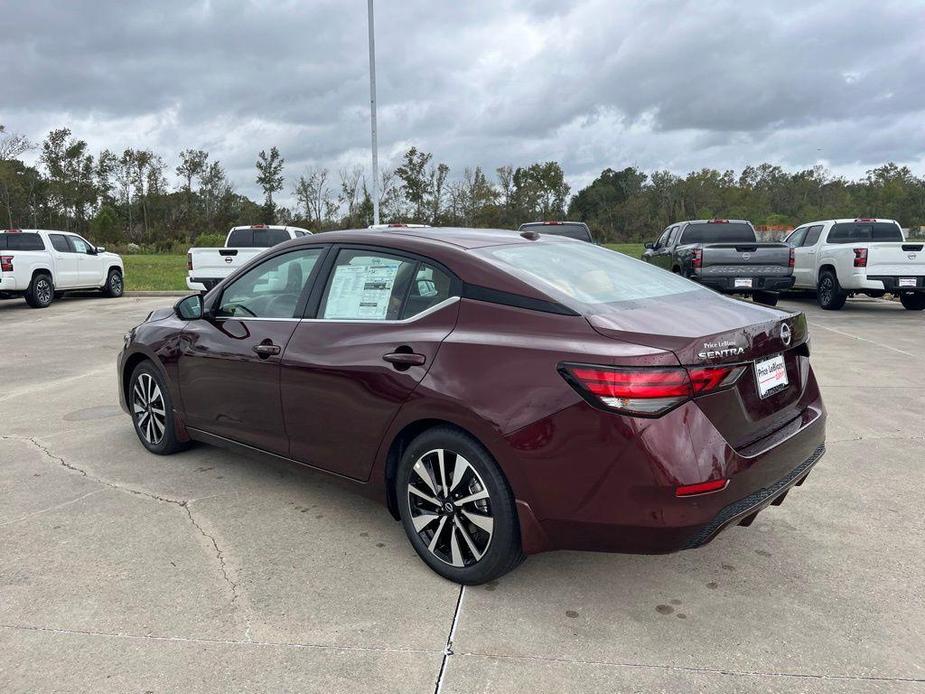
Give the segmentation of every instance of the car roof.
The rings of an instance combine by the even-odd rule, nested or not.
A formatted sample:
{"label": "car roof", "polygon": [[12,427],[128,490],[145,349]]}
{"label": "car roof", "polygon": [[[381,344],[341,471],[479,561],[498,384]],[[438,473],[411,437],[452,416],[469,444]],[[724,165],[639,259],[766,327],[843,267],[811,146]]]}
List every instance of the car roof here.
{"label": "car roof", "polygon": [[587,228],[587,224],[585,222],[564,220],[560,221],[556,220],[556,221],[551,220],[549,221],[527,222],[520,225],[521,230],[525,227],[533,227],[569,225],[580,226]]}
{"label": "car roof", "polygon": [[457,227],[395,227],[386,229],[357,229],[327,232],[313,236],[312,241],[316,243],[336,242],[341,243],[362,243],[381,244],[383,240],[398,242],[404,241],[414,245],[417,241],[423,246],[448,246],[467,250],[485,247],[529,242],[513,230],[495,229],[480,229]]}

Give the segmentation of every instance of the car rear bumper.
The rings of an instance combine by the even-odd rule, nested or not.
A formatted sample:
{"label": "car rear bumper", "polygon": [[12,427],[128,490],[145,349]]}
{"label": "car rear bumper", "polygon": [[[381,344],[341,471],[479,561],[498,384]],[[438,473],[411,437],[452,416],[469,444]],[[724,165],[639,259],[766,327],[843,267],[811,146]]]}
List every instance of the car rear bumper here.
{"label": "car rear bumper", "polygon": [[[800,401],[800,414],[750,445],[734,449],[722,436],[694,400],[654,421],[625,418],[587,408],[580,412],[570,407],[547,420],[540,429],[529,427],[508,439],[523,459],[517,477],[530,485],[523,495],[515,487],[526,553],[557,549],[569,549],[650,554],[665,553],[701,546],[732,524],[749,525],[755,514],[770,505],[780,503],[792,487],[801,484],[824,452],[826,414],[814,378],[810,377]],[[677,498],[676,487],[714,479],[728,479],[728,485],[719,492]],[[567,440],[558,436],[565,430],[573,433]],[[584,432],[578,421],[591,419]]]}
{"label": "car rear bumper", "polygon": [[189,289],[200,292],[211,290],[215,286],[225,278],[219,277],[188,277],[186,279],[186,283]]}
{"label": "car rear bumper", "polygon": [[[867,284],[880,283],[885,291],[892,293],[918,293],[925,292],[925,277],[912,275],[904,276],[889,276],[867,275]],[[899,286],[899,279],[914,280],[916,286]]]}
{"label": "car rear bumper", "polygon": [[752,293],[758,291],[769,291],[776,292],[785,291],[793,287],[794,277],[773,277],[751,276],[744,274],[738,278],[752,278],[752,288],[735,287],[735,277],[717,277],[705,276],[692,278],[705,286],[724,293]]}

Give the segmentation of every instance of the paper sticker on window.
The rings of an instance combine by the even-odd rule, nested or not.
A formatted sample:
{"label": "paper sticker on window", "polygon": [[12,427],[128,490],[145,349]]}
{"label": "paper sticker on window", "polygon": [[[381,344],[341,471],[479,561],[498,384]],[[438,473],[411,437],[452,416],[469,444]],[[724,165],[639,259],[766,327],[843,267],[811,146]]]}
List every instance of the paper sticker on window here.
{"label": "paper sticker on window", "polygon": [[387,317],[394,284],[401,261],[372,258],[373,263],[360,265],[343,265],[336,267],[329,290],[324,315],[328,319],[383,320]]}

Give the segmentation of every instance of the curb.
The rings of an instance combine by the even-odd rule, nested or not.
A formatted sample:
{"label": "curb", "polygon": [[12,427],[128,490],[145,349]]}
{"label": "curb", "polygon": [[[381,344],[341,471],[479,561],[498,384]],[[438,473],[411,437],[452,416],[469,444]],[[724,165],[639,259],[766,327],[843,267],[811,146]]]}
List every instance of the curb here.
{"label": "curb", "polygon": [[132,297],[181,297],[197,293],[191,290],[182,291],[177,290],[171,291],[125,291],[123,296]]}

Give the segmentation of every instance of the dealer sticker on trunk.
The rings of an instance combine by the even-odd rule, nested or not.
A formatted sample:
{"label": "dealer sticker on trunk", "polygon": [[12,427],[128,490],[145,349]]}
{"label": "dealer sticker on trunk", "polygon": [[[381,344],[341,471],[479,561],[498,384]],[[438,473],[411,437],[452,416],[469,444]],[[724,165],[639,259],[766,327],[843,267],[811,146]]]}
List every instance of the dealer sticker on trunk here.
{"label": "dealer sticker on trunk", "polygon": [[757,385],[759,396],[763,398],[787,386],[789,382],[787,375],[785,363],[783,355],[778,355],[771,358],[755,362],[755,368]]}
{"label": "dealer sticker on trunk", "polygon": [[916,278],[900,278],[898,281],[898,287],[916,287]]}

